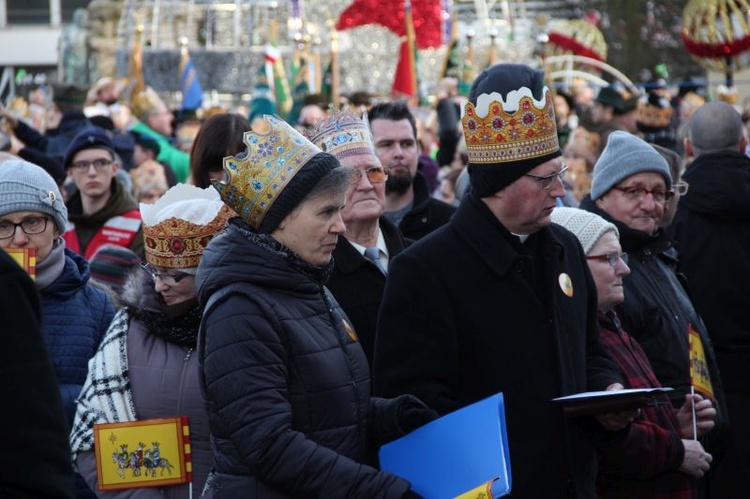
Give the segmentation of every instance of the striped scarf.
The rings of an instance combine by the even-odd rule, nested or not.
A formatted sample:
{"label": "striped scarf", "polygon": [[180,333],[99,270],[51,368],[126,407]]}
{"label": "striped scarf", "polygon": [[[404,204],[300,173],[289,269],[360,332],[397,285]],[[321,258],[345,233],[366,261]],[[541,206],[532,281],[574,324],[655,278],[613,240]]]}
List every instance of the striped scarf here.
{"label": "striped scarf", "polygon": [[127,335],[129,327],[130,317],[127,307],[118,311],[108,329],[96,354],[89,362],[89,369],[87,377],[77,401],[76,413],[70,439],[72,458],[74,463],[78,453],[93,449],[94,443],[93,424],[134,421],[136,417],[128,373],[127,344]]}

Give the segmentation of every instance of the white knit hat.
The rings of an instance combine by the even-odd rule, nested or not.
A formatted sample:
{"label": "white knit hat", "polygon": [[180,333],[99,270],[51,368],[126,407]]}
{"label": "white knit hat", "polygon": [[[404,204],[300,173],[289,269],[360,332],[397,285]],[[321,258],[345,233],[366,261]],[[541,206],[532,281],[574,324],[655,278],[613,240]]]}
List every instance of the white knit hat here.
{"label": "white knit hat", "polygon": [[615,225],[607,221],[598,215],[581,209],[565,207],[559,207],[554,209],[551,215],[552,222],[562,226],[571,232],[577,237],[581,244],[586,255],[589,252],[601,237],[608,232],[612,231],[619,240],[619,232]]}

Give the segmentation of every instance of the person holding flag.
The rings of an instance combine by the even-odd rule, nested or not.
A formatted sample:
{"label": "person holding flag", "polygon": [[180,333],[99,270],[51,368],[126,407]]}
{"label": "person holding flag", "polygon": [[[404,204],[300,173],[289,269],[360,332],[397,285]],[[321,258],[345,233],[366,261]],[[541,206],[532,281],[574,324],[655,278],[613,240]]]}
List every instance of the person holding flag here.
{"label": "person holding flag", "polygon": [[[190,430],[192,483],[197,491],[202,490],[213,461],[209,440],[208,417],[199,385],[199,365],[195,351],[202,312],[196,295],[195,275],[206,245],[224,229],[227,220],[235,214],[221,201],[214,188],[205,189],[178,183],[153,205],[140,204],[147,243],[143,271],[128,283],[123,293],[124,306],[115,315],[98,350],[89,364],[88,374],[77,405],[70,441],[75,466],[92,489],[96,490],[102,474],[106,477],[101,460],[112,461],[111,449],[95,445],[94,424],[132,422],[134,426],[145,425],[147,420],[187,416]],[[136,483],[130,488],[103,493],[109,498],[187,498],[192,485],[184,484],[135,489],[140,484]],[[169,459],[184,460],[182,456],[171,454]]]}
{"label": "person holding flag", "polygon": [[[716,413],[711,401],[698,395],[690,395],[679,410],[672,406],[667,396],[663,395],[658,405],[645,407],[640,410],[626,435],[598,447],[599,473],[596,486],[599,497],[629,499],[635,497],[640,499],[679,498],[689,499],[694,497],[694,478],[700,478],[710,469],[712,457],[697,439],[697,433],[703,434],[715,426],[713,420]],[[630,274],[628,254],[621,251],[618,228],[596,214],[575,208],[559,207],[554,209],[551,218],[553,222],[564,227],[574,234],[581,243],[597,290],[600,339],[618,366],[626,388],[638,389],[657,388],[661,386],[642,348],[623,328],[614,307],[625,301],[622,280]]]}
{"label": "person holding flag", "polygon": [[666,251],[673,245],[659,225],[666,203],[673,195],[671,174],[666,160],[648,143],[624,131],[615,131],[610,135],[605,148],[594,168],[591,191],[581,202],[580,207],[599,215],[616,226],[620,234],[622,247],[630,256],[630,275],[623,280],[625,299],[617,308],[623,327],[643,348],[661,385],[674,388],[672,403],[678,409],[691,395],[693,388],[690,366],[691,351],[689,337],[700,340],[702,355],[700,385],[695,385],[699,392],[702,387],[713,387],[703,393],[714,401],[717,412],[714,428],[701,437],[703,445],[717,460],[727,443],[728,422],[724,395],[711,341],[701,318],[696,310],[686,289],[686,284],[674,270],[674,258]]}

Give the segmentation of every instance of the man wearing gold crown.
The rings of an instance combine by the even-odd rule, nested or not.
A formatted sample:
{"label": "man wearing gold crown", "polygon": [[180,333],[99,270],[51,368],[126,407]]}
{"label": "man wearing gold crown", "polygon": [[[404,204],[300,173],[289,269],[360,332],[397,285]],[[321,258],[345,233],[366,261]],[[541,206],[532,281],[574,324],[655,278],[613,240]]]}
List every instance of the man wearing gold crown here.
{"label": "man wearing gold crown", "polygon": [[377,314],[382,299],[388,262],[405,248],[406,242],[399,229],[383,215],[385,204],[385,183],[388,178],[388,171],[380,163],[374,149],[372,137],[368,123],[351,111],[345,110],[334,114],[317,124],[311,134],[311,141],[323,150],[335,156],[343,166],[350,168],[355,174],[346,192],[342,216],[347,232],[339,236],[337,246],[333,253],[334,268],[327,285],[352,322],[368,361],[372,362]]}
{"label": "man wearing gold crown", "polygon": [[473,84],[462,118],[468,151],[471,192],[467,194],[449,223],[410,247],[392,261],[377,327],[373,378],[376,395],[414,394],[442,415],[502,391],[504,395],[513,486],[511,497],[525,498],[594,497],[595,458],[588,432],[605,439],[627,424],[634,413],[566,420],[551,399],[579,392],[622,388],[615,366],[602,348],[596,324],[597,300],[594,284],[579,242],[571,233],[550,222],[550,214],[564,191],[561,177],[566,168],[561,162],[552,97],[541,74],[524,65],[502,64],[487,68]]}

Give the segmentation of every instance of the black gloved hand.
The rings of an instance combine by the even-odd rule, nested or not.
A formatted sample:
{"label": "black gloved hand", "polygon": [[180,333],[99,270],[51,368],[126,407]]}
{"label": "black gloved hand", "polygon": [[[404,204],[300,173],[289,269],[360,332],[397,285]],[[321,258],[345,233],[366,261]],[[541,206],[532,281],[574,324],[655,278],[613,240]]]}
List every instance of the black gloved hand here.
{"label": "black gloved hand", "polygon": [[438,418],[438,413],[425,405],[420,401],[414,397],[410,397],[402,403],[398,415],[398,423],[400,428],[406,433],[413,431],[422,426]]}
{"label": "black gloved hand", "polygon": [[423,499],[423,496],[415,492],[411,489],[409,489],[402,497],[402,499]]}

